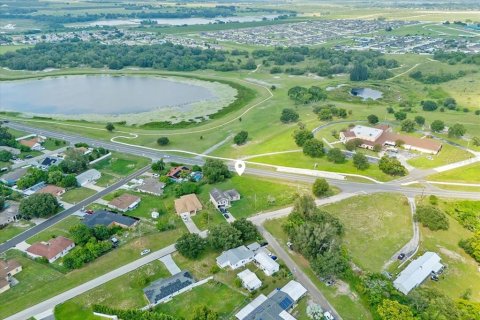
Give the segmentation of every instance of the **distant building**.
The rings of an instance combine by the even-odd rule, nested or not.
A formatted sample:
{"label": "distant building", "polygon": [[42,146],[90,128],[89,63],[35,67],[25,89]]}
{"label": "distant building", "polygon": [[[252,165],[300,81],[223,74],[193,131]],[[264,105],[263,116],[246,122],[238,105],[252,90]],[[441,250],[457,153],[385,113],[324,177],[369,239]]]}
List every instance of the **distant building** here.
{"label": "distant building", "polygon": [[211,202],[218,208],[223,207],[227,208],[231,206],[231,202],[240,200],[240,194],[234,189],[229,190],[225,191],[222,191],[216,188],[214,188],[209,192]]}
{"label": "distant building", "polygon": [[134,209],[138,206],[141,201],[141,198],[137,196],[126,193],[125,193],[113,199],[108,203],[108,207],[119,211],[124,212],[129,211]]}
{"label": "distant building", "polygon": [[257,289],[260,288],[262,283],[255,273],[251,272],[249,269],[245,269],[245,270],[237,274],[237,277],[241,279],[242,283],[242,284],[247,290],[252,291]]}
{"label": "distant building", "polygon": [[266,275],[271,276],[275,273],[279,271],[279,264],[275,261],[263,251],[259,251],[254,257],[254,259],[258,266],[263,270]]}
{"label": "distant building", "polygon": [[54,197],[58,197],[62,196],[65,192],[65,190],[64,188],[53,185],[47,185],[45,186],[36,192],[37,193],[47,193],[53,195]]}
{"label": "distant building", "polygon": [[433,274],[435,274],[442,270],[444,266],[440,263],[441,259],[436,253],[432,252],[426,252],[425,254],[411,262],[400,274],[394,282],[394,287],[398,290],[406,295],[413,289],[418,286],[428,277]]}
{"label": "distant building", "polygon": [[441,142],[426,138],[419,138],[407,135],[403,135],[392,132],[391,128],[387,125],[380,124],[374,128],[360,125],[357,125],[350,129],[344,132],[340,132],[339,136],[341,142],[345,143],[354,139],[359,139],[362,143],[360,147],[371,150],[372,150],[376,144],[382,147],[387,146],[395,146],[397,142],[401,140],[403,143],[402,148],[409,150],[413,150],[425,153],[436,154],[441,150],[442,146]]}
{"label": "distant building", "polygon": [[22,271],[22,266],[15,260],[0,260],[0,293],[2,293],[10,289],[11,285],[12,277]]}
{"label": "distant building", "polygon": [[28,169],[28,167],[22,167],[24,168],[19,168],[5,174],[0,177],[0,181],[5,184],[9,186],[14,186],[20,178],[21,178],[27,173]]}
{"label": "distant building", "polygon": [[187,216],[194,215],[203,208],[201,203],[195,194],[187,194],[189,195],[184,195],[174,201],[175,209],[177,214],[181,216]]}
{"label": "distant building", "polygon": [[38,151],[44,150],[43,146],[42,148],[42,144],[44,141],[44,139],[38,136],[32,138],[19,140],[19,143],[24,146],[29,147],[31,150]]}
{"label": "distant building", "polygon": [[51,263],[64,256],[71,250],[75,247],[75,243],[71,240],[62,236],[60,236],[51,239],[47,242],[39,242],[35,243],[29,247],[26,251],[30,256],[34,258],[41,257],[45,258]]}
{"label": "distant building", "polygon": [[46,183],[43,181],[42,181],[38,183],[22,191],[22,192],[25,196],[29,196],[37,192],[46,186]]}
{"label": "distant building", "polygon": [[296,319],[287,312],[295,305],[295,304],[307,291],[301,284],[293,280],[289,281],[283,288],[274,290],[268,297],[262,294],[256,298],[246,306],[239,311],[235,316],[239,320],[257,320],[261,319],[270,320],[289,320]]}
{"label": "distant building", "polygon": [[159,196],[163,194],[163,190],[165,186],[165,183],[159,181],[158,178],[150,177],[148,177],[142,180],[142,181],[136,188],[137,191],[140,192],[154,195]]}
{"label": "distant building", "polygon": [[46,156],[39,164],[39,168],[46,170],[52,166],[55,165],[59,165],[63,160],[62,158],[50,156]]}
{"label": "distant building", "polygon": [[254,260],[254,253],[246,247],[242,245],[242,246],[232,249],[223,252],[220,256],[216,258],[216,263],[220,268],[224,268],[228,267],[232,269],[236,269],[241,267]]}
{"label": "distant building", "polygon": [[175,296],[189,289],[191,285],[195,284],[195,280],[191,274],[187,271],[182,271],[168,278],[158,280],[152,283],[147,287],[143,290],[146,297],[151,304],[157,304],[169,300]]}
{"label": "distant building", "polygon": [[125,228],[132,228],[138,224],[139,220],[134,218],[108,211],[101,210],[95,212],[92,214],[88,214],[84,216],[83,221],[84,224],[92,229],[95,225],[102,225],[107,227],[118,226]]}
{"label": "distant building", "polygon": [[84,186],[87,184],[96,182],[97,180],[101,178],[101,174],[98,170],[94,169],[90,169],[80,174],[76,177],[78,185],[80,186]]}

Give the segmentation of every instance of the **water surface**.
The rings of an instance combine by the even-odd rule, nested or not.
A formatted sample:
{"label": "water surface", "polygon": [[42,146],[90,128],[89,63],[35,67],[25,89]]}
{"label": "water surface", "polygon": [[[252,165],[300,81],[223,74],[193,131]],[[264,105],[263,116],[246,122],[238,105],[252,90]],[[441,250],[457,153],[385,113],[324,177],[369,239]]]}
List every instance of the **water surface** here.
{"label": "water surface", "polygon": [[350,93],[354,96],[359,97],[360,97],[364,100],[370,99],[375,100],[382,98],[383,94],[381,91],[376,90],[368,88],[353,88]]}

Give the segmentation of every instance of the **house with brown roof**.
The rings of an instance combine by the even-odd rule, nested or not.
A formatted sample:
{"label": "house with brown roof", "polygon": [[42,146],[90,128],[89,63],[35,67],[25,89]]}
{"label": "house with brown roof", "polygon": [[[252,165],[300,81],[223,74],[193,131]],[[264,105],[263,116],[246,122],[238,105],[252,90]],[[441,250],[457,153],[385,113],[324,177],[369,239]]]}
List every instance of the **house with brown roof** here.
{"label": "house with brown roof", "polygon": [[60,236],[51,239],[47,242],[37,242],[32,245],[26,250],[27,254],[34,258],[42,257],[47,259],[51,263],[64,256],[71,250],[75,247],[75,243],[71,240],[62,236]]}
{"label": "house with brown roof", "polygon": [[13,276],[22,271],[22,266],[15,260],[0,260],[0,293],[2,293],[6,291],[11,288],[12,278]]}
{"label": "house with brown roof", "polygon": [[189,195],[184,195],[179,198],[180,199],[175,199],[175,209],[177,214],[181,216],[185,216],[194,215],[203,208],[201,203],[198,198],[195,194],[187,194]]}
{"label": "house with brown roof", "polygon": [[184,166],[178,166],[176,167],[172,167],[166,175],[168,177],[172,179],[177,179],[181,178],[181,175],[183,172],[190,173],[191,171],[188,167]]}
{"label": "house with brown roof", "polygon": [[58,197],[62,196],[65,192],[66,191],[64,188],[53,185],[47,185],[45,186],[36,192],[37,193],[47,193],[53,195],[54,197]]}
{"label": "house with brown roof", "polygon": [[37,136],[37,137],[19,140],[19,143],[24,146],[28,147],[32,150],[40,151],[44,149],[42,145],[42,144],[44,141],[42,138]]}
{"label": "house with brown roof", "polygon": [[115,198],[108,203],[108,207],[112,209],[124,212],[135,209],[141,201],[141,198],[137,196],[125,193],[120,196]]}
{"label": "house with brown roof", "polygon": [[382,147],[389,146],[396,146],[398,141],[402,141],[403,143],[402,148],[409,150],[413,150],[425,153],[436,154],[441,150],[442,144],[435,140],[427,138],[418,138],[413,136],[400,134],[392,132],[390,126],[382,124],[375,127],[369,127],[360,125],[356,125],[352,129],[339,133],[340,141],[344,143],[354,139],[358,139],[362,141],[361,148],[373,150],[375,145],[378,145]]}

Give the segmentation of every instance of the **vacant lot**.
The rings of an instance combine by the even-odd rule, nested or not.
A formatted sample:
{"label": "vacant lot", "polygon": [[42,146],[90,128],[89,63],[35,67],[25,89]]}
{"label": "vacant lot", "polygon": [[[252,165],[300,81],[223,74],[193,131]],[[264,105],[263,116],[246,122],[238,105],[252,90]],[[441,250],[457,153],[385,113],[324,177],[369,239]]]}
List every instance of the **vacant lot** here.
{"label": "vacant lot", "polygon": [[101,320],[105,318],[103,318],[93,315],[93,310],[87,307],[82,306],[70,300],[61,304],[56,306],[54,314],[56,320]]}
{"label": "vacant lot", "polygon": [[410,207],[405,197],[393,194],[376,194],[365,196],[359,196],[344,200],[337,203],[322,207],[322,209],[327,211],[336,216],[341,220],[345,227],[344,241],[352,257],[353,261],[363,269],[374,272],[379,272],[386,261],[398,250],[409,241],[412,235],[412,221]]}
{"label": "vacant lot", "polygon": [[418,168],[425,169],[432,168],[472,158],[473,154],[453,146],[444,143],[441,151],[436,155],[429,155],[423,154],[413,159],[406,161],[411,165]]}
{"label": "vacant lot", "polygon": [[447,182],[470,183],[480,183],[480,163],[476,163],[471,165],[440,173],[435,174],[428,177],[427,180]]}
{"label": "vacant lot", "polygon": [[95,192],[97,191],[87,188],[83,187],[79,187],[79,188],[72,189],[66,192],[61,198],[64,201],[71,204],[75,204],[97,193]]}
{"label": "vacant lot", "polygon": [[69,231],[71,227],[80,223],[79,217],[75,216],[69,216],[56,224],[37,234],[26,240],[30,244],[41,241],[47,241],[54,237],[60,236],[69,237]]}
{"label": "vacant lot", "polygon": [[102,172],[103,175],[104,171],[106,173],[115,176],[126,176],[144,167],[150,163],[149,159],[142,157],[132,156],[134,155],[120,154],[112,151],[112,156],[93,165],[93,169],[94,168]]}
{"label": "vacant lot", "polygon": [[31,223],[24,221],[23,221],[11,224],[0,230],[0,243],[2,243],[10,239],[33,226],[33,223]]}

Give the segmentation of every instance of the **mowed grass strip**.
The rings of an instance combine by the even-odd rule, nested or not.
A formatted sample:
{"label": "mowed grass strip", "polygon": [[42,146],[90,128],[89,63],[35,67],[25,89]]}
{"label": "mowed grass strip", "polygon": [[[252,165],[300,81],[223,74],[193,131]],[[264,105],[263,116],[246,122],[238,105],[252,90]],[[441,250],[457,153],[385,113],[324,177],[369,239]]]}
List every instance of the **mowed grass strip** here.
{"label": "mowed grass strip", "polygon": [[354,262],[363,269],[373,272],[380,272],[385,262],[398,250],[409,241],[412,236],[412,221],[410,207],[406,198],[400,195],[383,193],[353,197],[333,204],[321,207],[321,209],[327,211],[340,219],[345,227],[344,242],[350,253]]}
{"label": "mowed grass strip", "polygon": [[473,154],[459,148],[443,143],[442,150],[436,155],[422,154],[415,158],[406,161],[411,165],[417,168],[423,169],[427,169],[436,167],[472,158]]}
{"label": "mowed grass strip", "polygon": [[150,163],[150,160],[146,158],[125,154],[121,154],[116,152],[112,152],[112,156],[97,163],[92,167],[102,172],[103,175],[104,171],[106,173],[115,176],[126,176],[144,167]]}
{"label": "mowed grass strip", "polygon": [[79,188],[72,189],[63,194],[61,198],[64,201],[71,204],[75,204],[97,193],[96,192],[95,190],[83,187],[79,187]]}
{"label": "mowed grass strip", "polygon": [[[440,173],[435,174],[427,177],[427,180],[445,182],[465,183],[478,184],[480,183],[480,162],[471,165],[451,170]],[[438,186],[443,188],[443,186],[438,185]]]}

